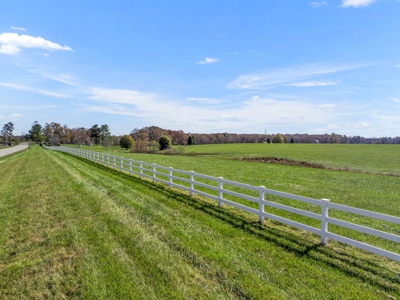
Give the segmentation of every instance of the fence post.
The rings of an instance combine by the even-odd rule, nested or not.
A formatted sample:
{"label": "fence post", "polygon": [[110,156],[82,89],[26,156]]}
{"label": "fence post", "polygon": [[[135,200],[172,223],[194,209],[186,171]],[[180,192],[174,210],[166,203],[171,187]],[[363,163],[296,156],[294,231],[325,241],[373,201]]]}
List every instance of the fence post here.
{"label": "fence post", "polygon": [[173,168],[171,167],[169,167],[169,178],[168,176],[169,180],[169,189],[172,189],[172,185],[173,181],[172,180],[173,172]]}
{"label": "fence post", "polygon": [[123,158],[121,158],[120,161],[120,171],[123,172]]}
{"label": "fence post", "polygon": [[110,156],[111,155],[107,154],[107,167],[109,167],[110,163]]}
{"label": "fence post", "polygon": [[132,175],[132,159],[130,159],[129,162],[129,174]]}
{"label": "fence post", "polygon": [[329,199],[321,199],[321,243],[322,245],[326,245],[328,241],[327,240],[326,234],[328,231],[328,220],[327,222],[328,214],[328,207]]}
{"label": "fence post", "polygon": [[117,157],[113,156],[113,168],[116,169],[116,158]]}
{"label": "fence post", "polygon": [[265,191],[264,193],[265,186],[259,186],[259,223],[263,224],[264,222],[264,214],[263,216],[264,210],[264,199]]}
{"label": "fence post", "polygon": [[156,165],[157,164],[153,163],[152,173],[152,177],[153,183],[156,182]]}
{"label": "fence post", "polygon": [[190,171],[190,196],[193,196],[194,192],[194,171]]}
{"label": "fence post", "polygon": [[139,171],[140,175],[139,177],[140,177],[141,180],[143,176],[142,177],[143,171],[143,163],[144,162],[140,161],[140,170],[139,168],[140,172]]}
{"label": "fence post", "polygon": [[104,154],[103,153],[101,159],[103,166],[104,164]]}
{"label": "fence post", "polygon": [[221,201],[223,198],[223,177],[218,177],[218,207],[222,207],[222,201]]}

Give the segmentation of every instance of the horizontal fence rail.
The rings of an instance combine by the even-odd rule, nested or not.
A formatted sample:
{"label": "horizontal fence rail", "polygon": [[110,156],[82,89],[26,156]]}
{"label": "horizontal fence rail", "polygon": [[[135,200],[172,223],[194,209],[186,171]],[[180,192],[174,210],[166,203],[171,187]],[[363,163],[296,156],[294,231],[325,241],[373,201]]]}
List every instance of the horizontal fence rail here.
{"label": "horizontal fence rail", "polygon": [[[217,201],[219,206],[226,204],[248,212],[257,215],[261,224],[267,218],[320,235],[320,244],[328,244],[328,238],[368,251],[400,262],[400,254],[376,247],[342,236],[329,232],[328,227],[329,223],[398,243],[400,243],[400,236],[360,225],[329,217],[329,208],[393,223],[400,224],[400,218],[392,216],[356,208],[329,202],[328,199],[316,199],[268,189],[263,186],[254,186],[224,179],[223,177],[215,177],[197,173],[190,171],[186,171],[130,159],[92,151],[68,147],[53,147],[43,146],[47,149],[64,152],[81,157],[123,172],[143,178],[147,178],[154,182],[160,182],[168,186],[181,189],[189,192],[191,196],[195,194]],[[266,200],[265,195],[277,196],[318,206],[322,209],[318,214]],[[265,206],[296,214],[320,221],[320,228],[307,225],[272,214],[265,211]],[[258,208],[252,207],[226,199],[225,195],[231,196],[258,204]],[[225,188],[227,185],[246,190],[253,195],[247,195]],[[204,189],[214,191],[216,195],[209,194]],[[197,181],[204,180],[209,183]],[[204,190],[195,189],[199,187]]]}

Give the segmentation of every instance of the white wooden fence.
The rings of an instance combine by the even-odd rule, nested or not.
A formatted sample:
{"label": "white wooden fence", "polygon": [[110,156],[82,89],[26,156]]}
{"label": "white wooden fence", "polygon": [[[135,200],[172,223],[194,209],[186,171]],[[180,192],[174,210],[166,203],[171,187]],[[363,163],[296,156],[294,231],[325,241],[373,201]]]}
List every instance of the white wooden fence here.
{"label": "white wooden fence", "polygon": [[[66,152],[107,166],[121,171],[125,171],[131,175],[135,174],[142,178],[148,178],[155,182],[160,182],[172,187],[188,191],[192,195],[197,194],[217,201],[219,206],[226,204],[257,215],[261,224],[266,217],[319,235],[321,244],[327,244],[329,238],[400,262],[400,254],[392,252],[332,233],[328,231],[328,223],[333,224],[395,242],[400,244],[400,236],[330,217],[328,213],[329,208],[400,225],[400,218],[330,202],[326,199],[317,200],[312,198],[295,195],[268,189],[263,186],[255,186],[227,180],[222,177],[214,177],[201,174],[190,171],[186,171],[130,159],[97,152],[68,147],[45,147],[46,149]],[[278,196],[311,204],[321,206],[321,213],[318,214],[274,202],[265,200],[265,194]],[[265,211],[265,206],[271,207],[310,218],[320,221],[320,229],[272,214]],[[257,209],[225,199],[223,195],[229,195],[259,204]],[[243,194],[224,188],[224,184],[248,190],[258,194],[258,197]],[[216,184],[212,185],[203,182],[195,181],[200,178]],[[207,193],[204,189],[215,191],[214,195]],[[195,188],[200,186],[204,191]],[[186,186],[181,184],[186,182]]]}

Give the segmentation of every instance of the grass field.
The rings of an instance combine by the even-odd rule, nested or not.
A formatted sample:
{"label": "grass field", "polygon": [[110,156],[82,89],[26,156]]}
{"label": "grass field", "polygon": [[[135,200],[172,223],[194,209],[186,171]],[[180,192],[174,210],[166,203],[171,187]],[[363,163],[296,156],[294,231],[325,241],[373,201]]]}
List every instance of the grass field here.
{"label": "grass field", "polygon": [[[362,144],[218,144],[214,145],[207,145],[185,146],[185,154],[193,153],[200,156],[217,157],[221,159],[230,159],[274,157],[319,164],[329,168],[348,171],[357,171],[367,173],[371,173],[394,174],[400,176],[400,145]],[[101,146],[81,146],[81,148],[96,151],[107,152],[116,154],[121,153],[128,153],[128,151],[115,146],[108,150]],[[74,145],[69,146],[76,147]]]}
{"label": "grass field", "polygon": [[[219,208],[211,201],[167,189],[61,153],[51,152],[35,146],[28,151],[0,159],[0,298],[13,299],[43,299],[47,298],[106,299],[118,298],[149,299],[391,299],[400,297],[400,264],[332,241],[328,246],[319,246],[317,236],[269,220],[261,227],[252,216],[227,207]],[[399,216],[399,194],[395,187],[400,183],[398,177],[266,164],[229,160],[228,156],[182,157],[154,155],[135,155],[117,152],[132,158],[216,176],[257,185],[265,185],[275,189],[318,198],[325,197],[337,202]],[[397,245],[386,245],[391,249]]]}

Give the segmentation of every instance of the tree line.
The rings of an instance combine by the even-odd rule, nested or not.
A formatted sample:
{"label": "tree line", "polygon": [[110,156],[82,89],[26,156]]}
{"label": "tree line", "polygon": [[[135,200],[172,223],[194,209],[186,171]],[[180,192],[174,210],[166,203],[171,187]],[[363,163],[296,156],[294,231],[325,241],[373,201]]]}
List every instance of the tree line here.
{"label": "tree line", "polygon": [[[166,149],[170,147],[169,145],[188,145],[242,143],[329,143],[354,144],[400,144],[400,137],[390,137],[368,138],[360,136],[348,136],[334,133],[328,134],[260,134],[222,133],[186,133],[182,130],[173,130],[165,129],[155,126],[139,128],[133,129],[128,135],[132,138],[132,148],[134,152],[154,152],[160,149]],[[102,145],[106,147],[118,145],[121,145],[121,136],[112,135],[109,126],[106,124],[100,125],[96,124],[89,128],[80,127],[70,128],[65,124],[55,122],[47,123],[43,126],[37,121],[35,121],[28,133],[17,136],[13,136],[14,124],[11,122],[5,123],[1,130],[0,143],[6,145],[10,145],[24,140],[51,145],[69,144],[86,145]],[[125,139],[122,141],[126,147]]]}

